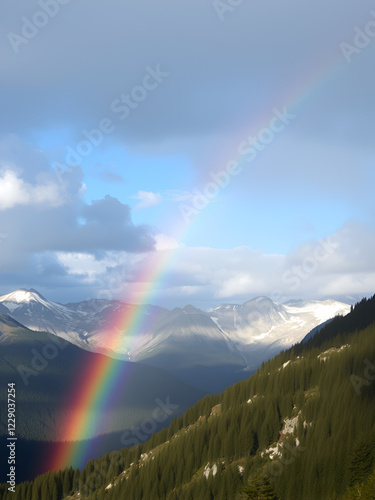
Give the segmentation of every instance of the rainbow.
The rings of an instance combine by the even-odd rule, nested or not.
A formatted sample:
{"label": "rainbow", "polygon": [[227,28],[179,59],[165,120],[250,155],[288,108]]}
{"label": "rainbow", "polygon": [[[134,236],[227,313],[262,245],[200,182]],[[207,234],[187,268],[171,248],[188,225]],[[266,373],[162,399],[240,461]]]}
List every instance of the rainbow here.
{"label": "rainbow", "polygon": [[[98,427],[99,410],[104,410],[119,384],[124,382],[124,374],[120,367],[121,363],[109,357],[103,356],[96,356],[90,366],[85,367],[79,379],[83,381],[69,397],[70,405],[74,410],[74,417],[66,423],[62,430],[62,444],[57,447],[49,461],[49,468],[57,470],[80,463],[85,459],[89,459],[89,441],[82,442],[89,437],[89,432]],[[127,291],[124,301],[128,303],[148,303],[157,292],[160,281],[167,271],[176,252],[172,251],[155,252],[150,258],[144,269],[134,277],[133,283]],[[343,57],[338,60],[337,53],[333,56],[328,57],[324,64],[320,63],[318,69],[314,68],[291,89],[278,99],[281,110],[285,105],[290,112],[298,113],[297,108],[301,102],[309,97],[334,75],[336,71],[346,63]],[[141,308],[135,306],[113,318],[111,323],[106,330],[108,342],[108,349],[116,351],[119,346],[124,350],[132,345],[145,318],[141,313]],[[265,114],[252,122],[252,128],[259,130],[268,124],[272,113],[271,109],[267,109]],[[242,163],[244,168],[250,168],[245,158],[236,153],[238,162]],[[189,228],[181,226],[175,232],[176,239]],[[123,335],[115,335],[110,332],[123,332]],[[240,141],[245,137],[241,136]]]}
{"label": "rainbow", "polygon": [[[77,466],[90,456],[90,443],[89,439],[98,427],[101,419],[101,410],[105,409],[112,395],[119,383],[124,381],[127,369],[125,365],[117,360],[103,355],[95,357],[89,366],[84,367],[77,380],[83,380],[67,398],[66,404],[73,409],[74,418],[69,418],[61,432],[62,442],[57,446],[52,458],[48,460],[50,469],[59,470],[71,465]],[[119,347],[123,350],[131,346],[137,332],[146,320],[141,307],[134,306],[115,316],[106,330],[105,335],[107,340],[106,344],[109,351],[116,351]],[[135,276],[128,292],[128,296],[141,298],[143,303],[148,303],[155,291],[154,286],[167,264],[172,259],[171,250],[165,250],[149,256],[149,261],[147,266]],[[125,332],[125,335],[111,335],[115,331]]]}

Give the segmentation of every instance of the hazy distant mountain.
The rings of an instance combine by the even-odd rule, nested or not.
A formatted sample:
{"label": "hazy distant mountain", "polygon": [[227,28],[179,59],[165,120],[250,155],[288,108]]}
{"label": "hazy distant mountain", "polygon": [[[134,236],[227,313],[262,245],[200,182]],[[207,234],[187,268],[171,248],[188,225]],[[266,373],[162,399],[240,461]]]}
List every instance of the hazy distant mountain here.
{"label": "hazy distant mountain", "polygon": [[184,309],[177,308],[160,316],[150,330],[149,337],[144,336],[143,341],[130,350],[132,359],[146,359],[158,353],[167,352],[175,355],[175,359],[171,359],[172,367],[177,366],[181,367],[201,364],[214,365],[231,362],[236,363],[243,360],[240,352],[235,349],[229,338],[216,324],[208,314],[188,304]]}
{"label": "hazy distant mountain", "polygon": [[[333,300],[347,304],[352,305],[354,305],[359,302],[364,298],[364,295],[360,294],[353,294],[349,295],[333,295],[324,297],[322,300]],[[371,294],[368,294],[367,297],[371,297]]]}

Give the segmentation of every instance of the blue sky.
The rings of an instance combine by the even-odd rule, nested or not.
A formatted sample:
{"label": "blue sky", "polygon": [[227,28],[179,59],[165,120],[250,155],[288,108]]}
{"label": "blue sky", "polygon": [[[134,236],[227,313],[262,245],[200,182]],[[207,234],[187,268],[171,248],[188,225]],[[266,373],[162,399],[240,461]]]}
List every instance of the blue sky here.
{"label": "blue sky", "polygon": [[[336,0],[327,5],[287,0],[282,6],[268,0],[258,3],[244,1],[237,6],[209,1],[172,2],[144,0],[123,4],[84,0],[63,4],[53,1],[53,17],[44,2],[24,1],[4,6],[0,44],[2,67],[0,103],[4,119],[0,126],[0,292],[4,294],[18,287],[35,287],[51,299],[63,302],[105,297],[139,302],[143,297],[127,295],[136,266],[147,267],[152,256],[172,253],[159,282],[150,284],[155,302],[168,307],[190,303],[206,308],[224,302],[240,302],[281,289],[285,299],[298,296],[313,298],[342,294],[370,294],[375,289],[374,248],[374,124],[373,105],[375,38],[375,18],[371,1],[345,5]],[[332,241],[334,253],[318,264],[295,291],[282,278],[294,266],[305,266],[322,240]],[[214,179],[225,177],[224,187]]]}

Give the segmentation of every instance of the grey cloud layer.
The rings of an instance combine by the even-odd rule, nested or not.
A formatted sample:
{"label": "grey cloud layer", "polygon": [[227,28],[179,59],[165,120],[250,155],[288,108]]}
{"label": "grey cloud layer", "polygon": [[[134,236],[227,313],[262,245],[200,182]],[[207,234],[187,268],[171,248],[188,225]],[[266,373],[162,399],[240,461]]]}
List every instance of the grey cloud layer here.
{"label": "grey cloud layer", "polygon": [[[365,181],[372,167],[375,116],[370,105],[375,83],[375,74],[370,63],[375,46],[374,40],[348,64],[340,48],[342,42],[353,43],[356,26],[363,27],[372,18],[373,2],[368,0],[355,4],[339,0],[323,3],[288,0],[281,3],[269,1],[244,1],[220,20],[211,0],[182,2],[142,0],[138,2],[72,1],[60,6],[59,13],[15,54],[7,35],[11,32],[21,34],[25,16],[29,21],[41,8],[39,2],[24,1],[3,5],[2,27],[4,35],[0,38],[2,72],[0,107],[7,119],[0,124],[0,136],[10,130],[27,137],[32,129],[42,132],[65,126],[70,127],[71,137],[57,152],[51,152],[51,159],[67,163],[66,146],[74,147],[85,138],[81,131],[96,128],[102,119],[109,118],[115,126],[111,139],[141,152],[156,154],[185,153],[196,170],[197,184],[204,183],[213,162],[222,168],[217,159],[237,157],[236,145],[248,135],[256,135],[263,121],[272,115],[272,108],[294,105],[297,118],[256,161],[256,169],[261,172],[257,189],[271,177],[276,178],[279,192],[302,191],[307,180],[313,183],[318,198],[329,184],[332,198],[341,199],[349,194],[361,205],[367,196],[370,183]],[[147,66],[157,67],[170,74],[156,91],[150,91],[146,105],[141,105],[122,122],[110,107],[113,102],[142,81]],[[238,189],[253,181],[253,168],[245,168]],[[339,152],[347,144],[345,155]],[[328,183],[320,181],[328,174]]]}
{"label": "grey cloud layer", "polygon": [[[3,100],[2,107],[9,115],[8,129],[26,128],[36,123],[45,128],[51,127],[51,115],[59,122],[75,122],[78,141],[83,127],[97,124],[99,120],[110,113],[110,104],[122,92],[129,91],[138,81],[147,65],[159,64],[172,75],[169,80],[153,97],[145,108],[123,123],[120,134],[122,139],[143,143],[159,141],[172,136],[192,136],[209,133],[214,129],[230,130],[246,108],[249,121],[265,108],[283,105],[282,96],[290,93],[291,83],[302,79],[316,67],[324,68],[326,55],[340,60],[339,43],[354,36],[353,27],[369,17],[373,2],[365,1],[358,5],[344,4],[338,0],[325,4],[288,0],[282,3],[245,1],[226,17],[225,22],[220,22],[211,1],[174,2],[170,0],[155,3],[150,0],[123,3],[81,0],[61,7],[59,13],[32,39],[15,54],[6,35],[1,38]],[[373,76],[368,67],[359,61],[355,71],[344,72],[339,84],[330,89],[315,106],[315,122],[319,122],[322,135],[336,127],[334,111],[341,109],[344,121],[349,116],[359,123],[374,122],[365,99],[373,86]],[[40,7],[38,3],[24,1],[3,6],[2,33],[21,33],[24,15],[29,20]],[[358,72],[361,76],[361,93],[353,94],[353,86],[358,87]],[[303,127],[311,134],[311,121]],[[359,129],[348,127],[347,135]],[[323,122],[319,110],[325,112]],[[361,140],[367,134],[362,130]]]}

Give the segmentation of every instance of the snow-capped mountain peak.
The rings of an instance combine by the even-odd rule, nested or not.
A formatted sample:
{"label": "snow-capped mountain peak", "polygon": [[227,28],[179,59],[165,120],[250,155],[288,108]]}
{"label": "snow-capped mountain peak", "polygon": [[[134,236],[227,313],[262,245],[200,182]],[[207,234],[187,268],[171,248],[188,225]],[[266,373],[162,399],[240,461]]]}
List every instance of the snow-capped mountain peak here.
{"label": "snow-capped mountain peak", "polygon": [[36,301],[38,296],[39,298],[39,293],[35,290],[33,289],[29,290],[23,289],[21,288],[9,294],[2,296],[0,296],[0,302],[4,302],[27,303],[33,300]]}
{"label": "snow-capped mountain peak", "polygon": [[33,289],[28,290],[21,288],[9,294],[0,297],[0,302],[11,312],[25,305],[32,303],[32,302],[39,303],[47,302],[41,294]]}
{"label": "snow-capped mountain peak", "polygon": [[19,289],[14,292],[0,297],[0,311],[7,314],[32,330],[39,331],[46,331],[63,337],[82,347],[82,338],[86,333],[79,322],[75,321],[69,308],[63,305],[51,301],[42,296],[39,292],[34,289]]}

